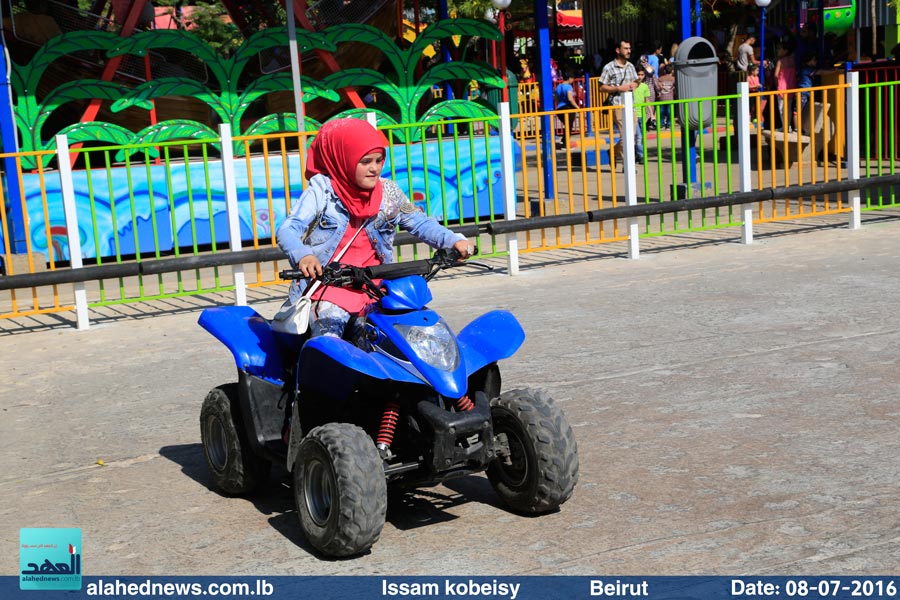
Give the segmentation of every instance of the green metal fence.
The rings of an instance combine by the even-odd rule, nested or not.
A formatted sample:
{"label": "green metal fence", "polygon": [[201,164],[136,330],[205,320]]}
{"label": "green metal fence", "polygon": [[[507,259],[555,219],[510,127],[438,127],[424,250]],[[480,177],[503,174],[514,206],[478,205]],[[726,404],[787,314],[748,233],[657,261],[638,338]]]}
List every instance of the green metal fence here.
{"label": "green metal fence", "polygon": [[[863,167],[863,176],[867,177],[896,174],[900,165],[900,147],[897,140],[898,124],[898,114],[900,98],[900,81],[860,84],[861,106],[863,113],[868,117],[863,126],[865,127],[862,145]],[[868,190],[864,197],[866,210],[875,210],[898,205],[898,194],[895,186],[887,189],[878,189]]]}

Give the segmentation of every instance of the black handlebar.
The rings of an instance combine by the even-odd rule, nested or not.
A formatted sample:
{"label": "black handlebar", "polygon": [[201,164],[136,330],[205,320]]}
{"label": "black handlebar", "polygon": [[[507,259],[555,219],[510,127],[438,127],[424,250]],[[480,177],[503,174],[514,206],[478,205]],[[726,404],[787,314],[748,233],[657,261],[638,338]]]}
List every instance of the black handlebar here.
{"label": "black handlebar", "polygon": [[[323,284],[344,287],[364,288],[374,280],[381,279],[394,279],[414,275],[422,275],[429,280],[441,270],[452,267],[465,265],[459,252],[454,248],[437,250],[432,258],[401,263],[395,263],[376,265],[368,267],[355,267],[338,263],[331,263],[323,268],[323,274],[317,277]],[[299,270],[292,269],[280,271],[279,275],[281,279],[289,280],[302,279],[307,277]]]}

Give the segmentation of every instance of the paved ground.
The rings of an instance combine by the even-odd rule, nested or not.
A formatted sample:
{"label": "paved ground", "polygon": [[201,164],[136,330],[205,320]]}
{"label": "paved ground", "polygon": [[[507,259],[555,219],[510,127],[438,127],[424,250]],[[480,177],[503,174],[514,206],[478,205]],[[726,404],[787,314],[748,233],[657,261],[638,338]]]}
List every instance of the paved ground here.
{"label": "paved ground", "polygon": [[[573,499],[557,513],[538,518],[517,517],[500,507],[485,477],[472,476],[410,496],[391,508],[382,538],[370,554],[352,560],[324,561],[312,554],[299,529],[286,482],[277,479],[251,500],[225,498],[211,491],[199,441],[198,412],[207,389],[235,378],[227,351],[195,324],[203,298],[111,312],[102,324],[80,333],[49,318],[4,326],[0,333],[0,354],[5,364],[0,404],[0,574],[16,573],[19,527],[82,527],[85,574],[457,574],[900,574],[900,464],[898,460],[900,315],[895,306],[900,287],[900,221],[882,218],[855,232],[838,227],[760,238],[750,248],[729,242],[730,231],[718,242],[643,254],[638,262],[615,257],[613,247],[529,255],[522,276],[476,275],[435,281],[435,305],[457,329],[475,313],[502,307],[517,313],[529,336],[520,353],[502,365],[505,386],[540,386],[558,399],[574,428],[580,451],[581,478]],[[257,309],[270,316],[278,302],[259,295]]]}

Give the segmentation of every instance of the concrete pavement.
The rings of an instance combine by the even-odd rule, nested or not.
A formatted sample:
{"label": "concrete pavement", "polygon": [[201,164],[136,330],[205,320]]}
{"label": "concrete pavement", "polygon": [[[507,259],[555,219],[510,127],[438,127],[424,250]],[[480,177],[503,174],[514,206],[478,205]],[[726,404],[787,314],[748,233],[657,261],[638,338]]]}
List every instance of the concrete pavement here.
{"label": "concrete pavement", "polygon": [[[201,306],[224,298],[194,299],[118,310],[86,332],[35,322],[34,330],[0,328],[0,354],[4,362],[0,400],[0,574],[17,573],[19,527],[81,527],[84,574],[429,575],[900,574],[900,444],[897,433],[900,423],[900,315],[895,306],[900,287],[900,220],[879,219],[858,230],[815,228],[806,233],[758,238],[749,248],[732,242],[739,232],[720,233],[723,242],[643,254],[639,262],[617,258],[614,246],[527,255],[521,277],[478,273],[435,280],[433,305],[457,330],[477,314],[498,307],[515,312],[529,336],[519,354],[501,364],[505,388],[528,386],[545,388],[562,406],[576,432],[582,473],[574,497],[556,514],[526,519],[503,510],[483,476],[473,476],[395,499],[380,541],[368,555],[340,562],[317,559],[300,532],[286,478],[276,478],[252,499],[224,498],[211,490],[199,440],[198,414],[208,389],[236,378],[228,351],[195,324]],[[279,292],[257,295],[256,308],[270,317],[281,300]]]}

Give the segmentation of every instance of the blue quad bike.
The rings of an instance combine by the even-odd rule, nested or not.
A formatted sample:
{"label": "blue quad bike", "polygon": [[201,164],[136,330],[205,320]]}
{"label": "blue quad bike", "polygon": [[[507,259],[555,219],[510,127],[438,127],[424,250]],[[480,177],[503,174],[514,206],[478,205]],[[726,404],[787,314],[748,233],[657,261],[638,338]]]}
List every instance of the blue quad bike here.
{"label": "blue quad bike", "polygon": [[[266,481],[273,463],[283,464],[292,474],[294,495],[301,528],[310,544],[325,556],[341,557],[366,552],[378,539],[385,522],[388,485],[411,488],[432,486],[449,479],[483,471],[500,498],[513,511],[527,515],[554,511],[571,496],[578,478],[578,454],[573,432],[561,410],[546,393],[525,388],[502,392],[498,361],[513,355],[524,341],[525,332],[511,313],[497,310],[477,318],[456,335],[439,315],[426,307],[433,298],[426,282],[443,269],[463,265],[456,250],[441,250],[431,259],[361,268],[331,263],[320,278],[324,285],[356,287],[378,299],[366,316],[356,340],[281,333],[250,307],[233,306],[205,309],[198,323],[232,351],[239,381],[215,387],[204,400],[200,417],[202,445],[216,488],[226,495],[249,494]],[[282,279],[302,279],[300,271],[282,271]]]}

